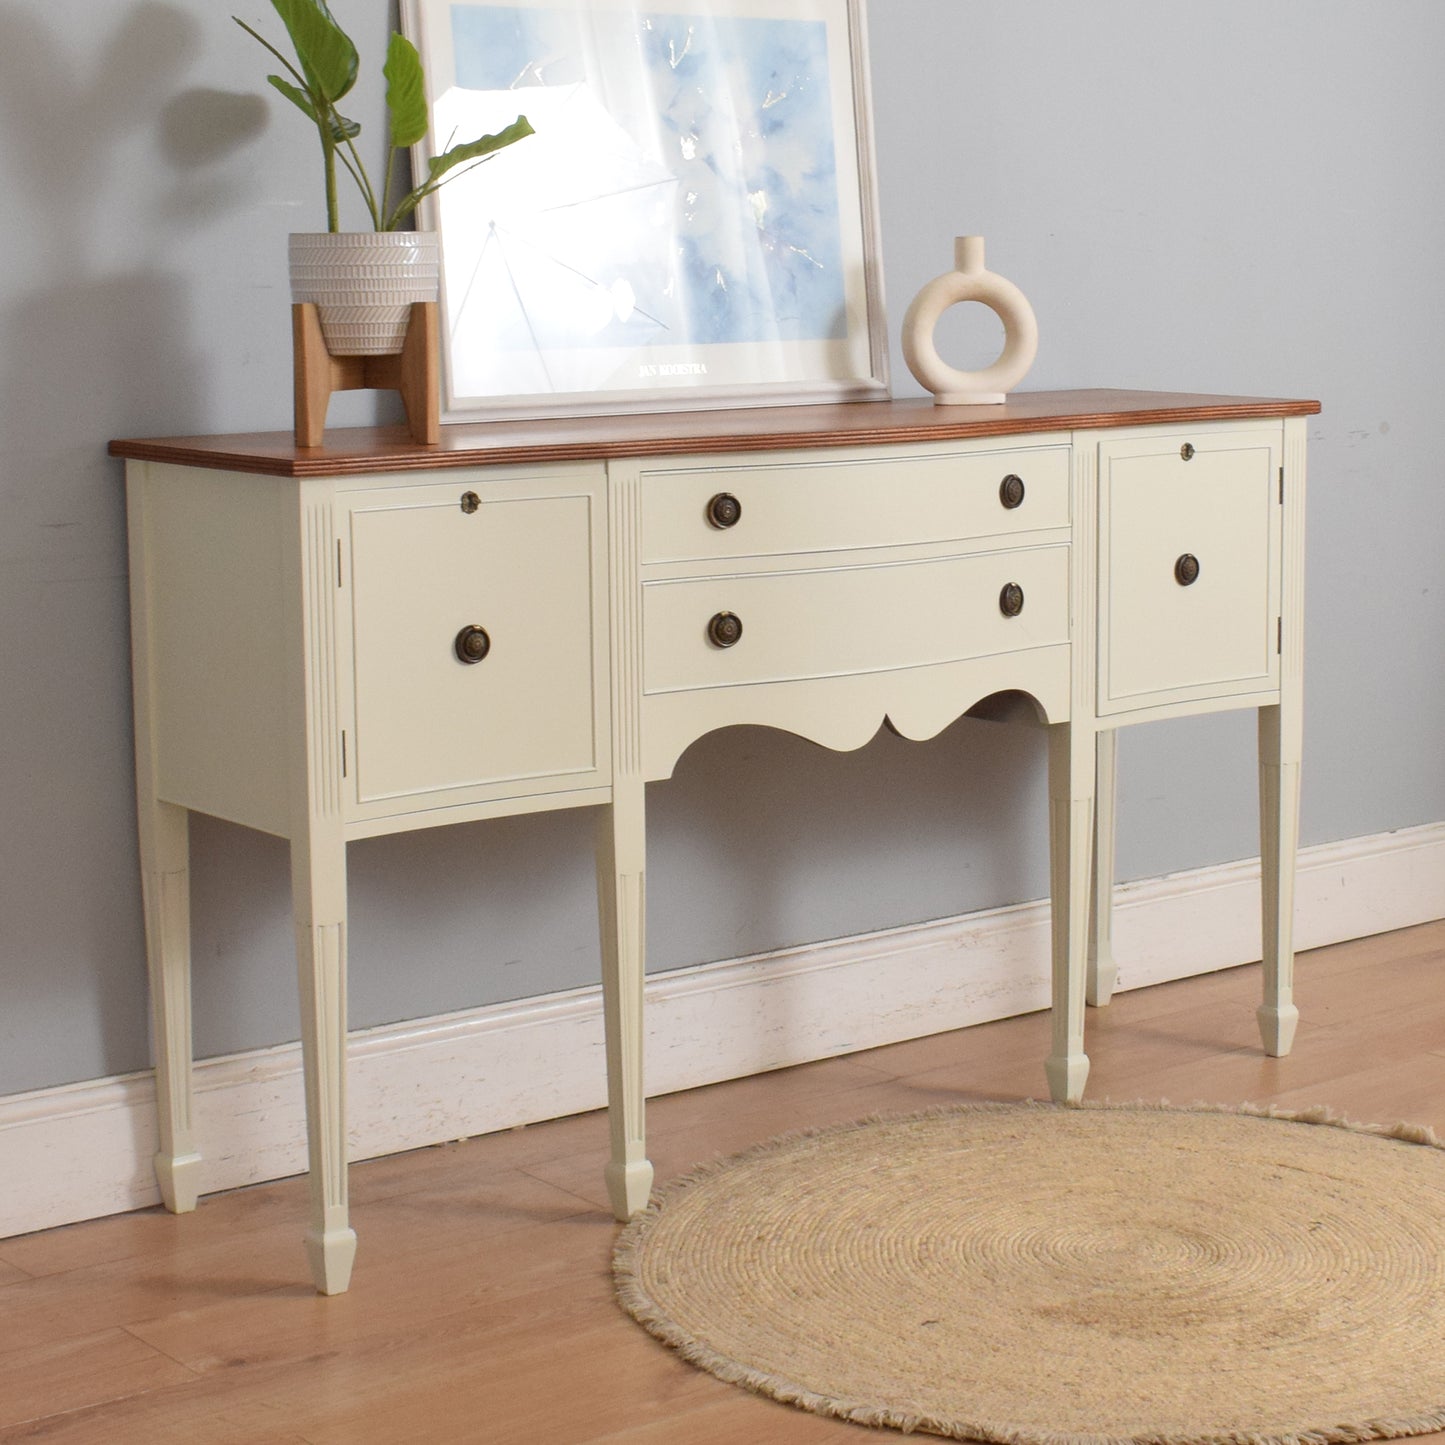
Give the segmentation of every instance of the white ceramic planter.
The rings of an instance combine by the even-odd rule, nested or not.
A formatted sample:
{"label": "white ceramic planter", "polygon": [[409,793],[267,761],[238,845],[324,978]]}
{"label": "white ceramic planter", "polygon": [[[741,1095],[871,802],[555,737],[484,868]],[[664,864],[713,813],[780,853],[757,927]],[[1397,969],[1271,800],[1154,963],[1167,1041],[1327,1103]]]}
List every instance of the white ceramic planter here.
{"label": "white ceramic planter", "polygon": [[435,232],[293,233],[288,240],[292,301],[316,303],[326,348],[334,356],[394,354],[401,351],[413,302],[437,301],[439,288],[438,242]]}

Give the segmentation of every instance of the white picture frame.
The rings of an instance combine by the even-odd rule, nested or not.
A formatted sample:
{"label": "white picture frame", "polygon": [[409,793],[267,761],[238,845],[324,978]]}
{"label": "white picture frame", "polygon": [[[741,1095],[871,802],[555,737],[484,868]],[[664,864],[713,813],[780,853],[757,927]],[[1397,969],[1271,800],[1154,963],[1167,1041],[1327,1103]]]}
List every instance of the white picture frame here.
{"label": "white picture frame", "polygon": [[889,394],[863,0],[402,0],[403,29],[419,48],[428,79],[431,132],[413,159],[420,175],[436,149],[501,129],[524,113],[537,132],[445,186],[425,204],[420,223],[440,234],[442,261],[442,415],[444,421],[871,399]]}

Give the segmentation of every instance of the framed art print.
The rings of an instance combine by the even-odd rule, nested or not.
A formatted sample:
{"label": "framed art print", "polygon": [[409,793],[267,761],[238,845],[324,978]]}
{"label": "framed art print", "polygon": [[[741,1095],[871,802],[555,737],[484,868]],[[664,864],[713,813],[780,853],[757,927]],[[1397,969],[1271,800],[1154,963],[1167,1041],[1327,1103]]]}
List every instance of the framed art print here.
{"label": "framed art print", "polygon": [[536,132],[450,183],[427,203],[442,246],[444,419],[856,399],[886,395],[886,356],[868,102],[863,0],[403,0],[403,24],[423,55],[436,149],[502,129],[524,113]]}

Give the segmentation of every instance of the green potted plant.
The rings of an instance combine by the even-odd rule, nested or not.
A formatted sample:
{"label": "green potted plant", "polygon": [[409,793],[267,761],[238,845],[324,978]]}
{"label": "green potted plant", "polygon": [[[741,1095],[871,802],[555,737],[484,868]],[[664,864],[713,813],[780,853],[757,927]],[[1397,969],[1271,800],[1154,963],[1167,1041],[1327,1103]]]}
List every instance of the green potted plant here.
{"label": "green potted plant", "polygon": [[[422,63],[414,46],[398,32],[391,35],[384,66],[389,134],[380,188],[374,185],[355,143],[361,128],[337,109],[356,83],[359,61],[355,44],[336,22],[324,0],[271,0],[294,49],[295,63],[253,27],[234,15],[235,22],[280,62],[285,75],[269,74],[268,82],[302,112],[317,130],[323,161],[327,232],[293,234],[290,239],[292,294],[296,302],[316,302],[328,350],[335,356],[389,354],[401,350],[412,302],[437,300],[439,268],[435,233],[400,230],[427,195],[534,131],[523,115],[499,133],[456,144],[430,160],[424,178],[405,177],[403,193],[394,196],[400,156],[425,138],[429,123]],[[355,181],[371,221],[371,231],[343,232],[339,225],[338,166]]]}

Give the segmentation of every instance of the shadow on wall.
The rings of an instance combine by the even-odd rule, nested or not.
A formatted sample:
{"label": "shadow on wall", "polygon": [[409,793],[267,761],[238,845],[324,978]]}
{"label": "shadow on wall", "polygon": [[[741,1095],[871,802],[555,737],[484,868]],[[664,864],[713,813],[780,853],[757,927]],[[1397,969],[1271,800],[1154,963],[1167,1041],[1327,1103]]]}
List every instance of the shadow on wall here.
{"label": "shadow on wall", "polygon": [[[81,56],[46,22],[44,8],[0,10],[0,112],[25,194],[30,273],[41,279],[6,317],[8,369],[4,398],[6,436],[26,439],[63,406],[71,434],[90,442],[95,429],[83,425],[87,414],[107,429],[133,430],[171,422],[181,426],[201,412],[203,369],[188,339],[190,278],[173,254],[175,246],[217,215],[245,203],[234,178],[215,164],[264,129],[267,113],[263,99],[206,89],[176,90],[200,50],[201,30],[194,18],[175,6],[143,0],[123,12],[92,54]],[[158,156],[149,164],[135,142],[150,132]]]}
{"label": "shadow on wall", "polygon": [[906,741],[883,728],[865,748],[837,754],[789,734],[745,726],[707,735],[684,753],[670,780],[649,790],[649,925],[653,968],[676,967],[702,957],[725,958],[968,912],[975,908],[1038,898],[1047,892],[1047,800],[1043,729],[962,718],[925,743]]}
{"label": "shadow on wall", "polygon": [[183,87],[201,47],[198,23],[175,6],[159,3],[63,5],[7,0],[0,7],[0,131],[6,138],[7,199],[20,217],[0,292],[0,430],[7,460],[0,472],[0,585],[8,618],[0,673],[13,683],[0,694],[0,735],[6,739],[1,810],[13,826],[0,910],[7,921],[3,967],[14,986],[16,1049],[7,1049],[20,1088],[145,1066],[145,989],[130,777],[124,502],[117,465],[103,455],[109,436],[190,423],[205,412],[206,369],[193,341],[193,277],[176,253],[207,221],[247,203],[244,185],[226,194],[216,163],[265,124],[263,102]]}

